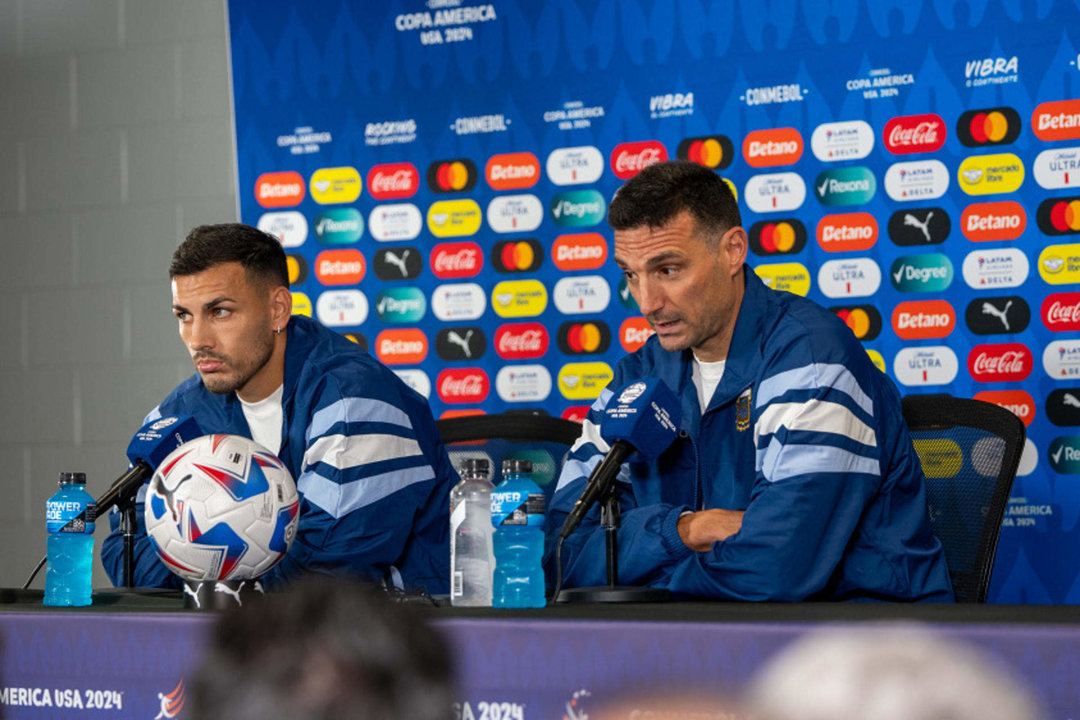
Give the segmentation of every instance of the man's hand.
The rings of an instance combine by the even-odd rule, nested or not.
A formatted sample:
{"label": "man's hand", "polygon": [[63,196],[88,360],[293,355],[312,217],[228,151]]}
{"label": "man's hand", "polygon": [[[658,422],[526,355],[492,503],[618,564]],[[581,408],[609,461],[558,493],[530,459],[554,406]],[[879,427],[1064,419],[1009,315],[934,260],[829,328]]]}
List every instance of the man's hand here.
{"label": "man's hand", "polygon": [[741,527],[744,512],[720,509],[710,509],[682,515],[678,520],[677,527],[681,539],[688,547],[697,552],[707,552],[715,542],[723,540],[736,533]]}

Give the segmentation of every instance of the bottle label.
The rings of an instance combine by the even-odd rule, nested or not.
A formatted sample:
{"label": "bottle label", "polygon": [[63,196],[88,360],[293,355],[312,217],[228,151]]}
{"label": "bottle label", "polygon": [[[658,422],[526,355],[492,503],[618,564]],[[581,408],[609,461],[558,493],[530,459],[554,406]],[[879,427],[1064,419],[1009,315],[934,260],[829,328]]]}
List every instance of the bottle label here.
{"label": "bottle label", "polygon": [[458,502],[451,512],[450,521],[450,548],[451,576],[452,584],[451,593],[452,597],[460,597],[462,593],[461,588],[461,574],[456,568],[456,541],[457,529],[461,526],[465,519],[466,504],[463,500]]}
{"label": "bottle label", "polygon": [[492,521],[495,526],[519,526],[542,527],[544,523],[546,505],[544,493],[529,493],[515,490],[497,491],[492,493]]}
{"label": "bottle label", "polygon": [[[96,504],[92,503],[84,504],[80,501],[68,498],[61,499],[51,499],[47,502],[46,525],[47,533],[68,533],[93,534],[95,530],[96,510]],[[85,515],[81,516],[85,508]]]}

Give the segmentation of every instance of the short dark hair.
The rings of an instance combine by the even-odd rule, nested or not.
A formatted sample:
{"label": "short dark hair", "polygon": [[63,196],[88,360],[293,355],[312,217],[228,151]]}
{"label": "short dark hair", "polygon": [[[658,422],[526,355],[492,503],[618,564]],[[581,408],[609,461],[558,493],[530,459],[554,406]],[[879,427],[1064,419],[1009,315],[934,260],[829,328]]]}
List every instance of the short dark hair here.
{"label": "short dark hair", "polygon": [[741,217],[735,197],[725,182],[712,170],[693,162],[679,160],[648,166],[626,182],[617,192],[609,205],[608,222],[614,230],[623,230],[645,226],[653,228],[666,224],[682,211],[689,211],[702,231],[711,234],[718,234],[741,225]]}
{"label": "short dark hair", "polygon": [[226,223],[194,227],[173,254],[169,269],[170,279],[196,274],[224,263],[239,262],[253,280],[289,286],[289,276],[286,256],[279,240],[269,234],[250,226],[238,223]]}

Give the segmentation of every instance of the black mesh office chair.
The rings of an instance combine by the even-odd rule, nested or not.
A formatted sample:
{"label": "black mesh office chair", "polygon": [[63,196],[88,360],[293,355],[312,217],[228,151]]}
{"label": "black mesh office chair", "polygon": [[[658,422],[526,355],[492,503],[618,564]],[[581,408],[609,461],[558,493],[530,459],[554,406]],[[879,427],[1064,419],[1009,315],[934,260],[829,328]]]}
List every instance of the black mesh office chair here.
{"label": "black mesh office chair", "polygon": [[1021,420],[1004,408],[986,402],[936,394],[903,397],[903,413],[926,478],[928,511],[933,531],[943,544],[957,602],[985,603],[1002,522],[1025,442],[1025,427]]}

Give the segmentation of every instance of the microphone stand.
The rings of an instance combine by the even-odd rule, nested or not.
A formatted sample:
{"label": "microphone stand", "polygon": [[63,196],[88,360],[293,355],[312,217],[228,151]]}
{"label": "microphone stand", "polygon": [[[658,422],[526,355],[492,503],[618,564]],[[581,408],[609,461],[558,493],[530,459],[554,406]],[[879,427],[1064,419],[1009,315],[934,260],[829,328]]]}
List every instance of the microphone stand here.
{"label": "microphone stand", "polygon": [[123,585],[125,589],[130,590],[134,587],[134,548],[137,525],[136,509],[137,487],[130,492],[123,495],[118,499],[117,503],[120,514],[120,527],[123,539]]}

